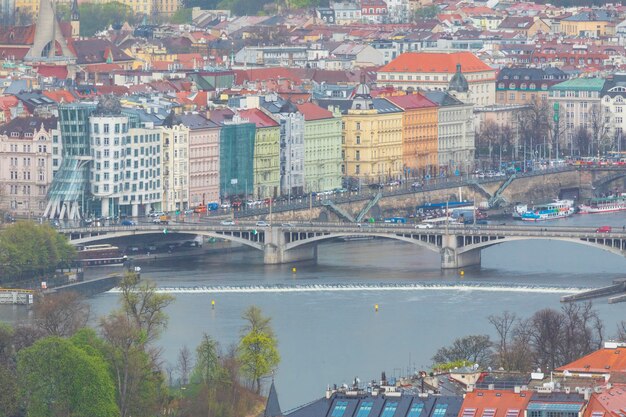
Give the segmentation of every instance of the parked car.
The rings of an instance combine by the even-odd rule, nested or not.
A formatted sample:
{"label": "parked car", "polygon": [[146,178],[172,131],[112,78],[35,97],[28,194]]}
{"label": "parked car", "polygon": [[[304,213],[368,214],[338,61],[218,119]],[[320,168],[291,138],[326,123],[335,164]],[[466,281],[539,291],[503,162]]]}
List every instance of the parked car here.
{"label": "parked car", "polygon": [[150,217],[160,217],[166,214],[162,211],[156,211],[151,213],[150,212]]}
{"label": "parked car", "polygon": [[135,226],[138,224],[135,221],[127,219],[123,219],[120,224],[123,226]]}
{"label": "parked car", "polygon": [[256,224],[257,227],[268,227],[271,225],[268,222],[264,221],[257,221]]}
{"label": "parked car", "polygon": [[416,229],[429,229],[434,228],[433,224],[427,223],[420,223],[415,226]]}
{"label": "parked car", "polygon": [[231,204],[229,202],[225,202],[221,204],[221,208],[223,209],[227,209],[231,208]]}

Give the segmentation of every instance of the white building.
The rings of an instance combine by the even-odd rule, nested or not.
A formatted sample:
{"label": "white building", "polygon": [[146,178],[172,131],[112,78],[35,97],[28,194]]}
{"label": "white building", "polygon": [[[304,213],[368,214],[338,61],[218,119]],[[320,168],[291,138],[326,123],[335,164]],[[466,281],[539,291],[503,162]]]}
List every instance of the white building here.
{"label": "white building", "polygon": [[174,116],[172,113],[160,128],[161,132],[162,146],[162,194],[163,210],[167,212],[188,209],[189,207],[189,128],[181,124],[174,124]]}
{"label": "white building", "polygon": [[361,22],[361,11],[360,4],[355,3],[347,1],[341,2],[334,2],[329,5],[334,10],[336,23],[342,25],[346,25]]}
{"label": "white building", "polygon": [[100,202],[100,213],[102,217],[127,215],[135,217],[149,212],[161,202],[161,179],[160,156],[161,139],[160,132],[151,126],[131,128],[131,121],[128,115],[122,113],[120,109],[99,107],[89,118],[90,134],[90,147],[92,160],[89,180],[91,196]]}

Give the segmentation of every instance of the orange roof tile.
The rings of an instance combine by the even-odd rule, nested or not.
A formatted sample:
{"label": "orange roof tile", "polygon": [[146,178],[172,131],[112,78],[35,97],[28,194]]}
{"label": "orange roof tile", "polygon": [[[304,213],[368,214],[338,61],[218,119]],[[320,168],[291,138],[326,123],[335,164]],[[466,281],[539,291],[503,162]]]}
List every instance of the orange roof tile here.
{"label": "orange roof tile", "polygon": [[616,348],[603,348],[589,354],[570,363],[556,369],[556,371],[582,372],[589,373],[626,372],[626,348],[622,347],[618,347]]}
{"label": "orange roof tile", "polygon": [[326,119],[333,118],[333,113],[315,104],[311,103],[306,103],[297,105],[298,111],[304,115],[305,121],[309,121]]}
{"label": "orange roof tile", "polygon": [[437,107],[437,104],[433,102],[421,94],[418,93],[414,94],[410,94],[399,96],[394,96],[386,97],[386,99],[404,110],[411,109],[425,108],[432,107]]}
{"label": "orange roof tile", "polygon": [[584,412],[583,417],[591,417],[618,416],[623,414],[622,410],[626,410],[626,385],[622,384],[614,384],[611,388],[603,390],[601,393],[593,393]]}
{"label": "orange roof tile", "polygon": [[472,392],[468,392],[465,396],[459,416],[468,417],[514,417],[523,416],[532,395],[532,393],[524,391],[517,393],[511,391],[497,390],[477,390]]}
{"label": "orange roof tile", "polygon": [[239,115],[244,119],[248,119],[250,123],[255,123],[257,128],[274,127],[279,125],[276,121],[258,109],[248,109],[244,110],[240,110]]}
{"label": "orange roof tile", "polygon": [[43,95],[58,103],[71,103],[77,100],[69,91],[65,90],[57,90],[55,91],[43,91]]}
{"label": "orange roof tile", "polygon": [[388,64],[379,69],[379,72],[415,72],[438,73],[456,73],[456,64],[461,64],[463,74],[464,73],[495,71],[470,52],[439,53],[423,52],[417,53],[406,53],[402,54]]}

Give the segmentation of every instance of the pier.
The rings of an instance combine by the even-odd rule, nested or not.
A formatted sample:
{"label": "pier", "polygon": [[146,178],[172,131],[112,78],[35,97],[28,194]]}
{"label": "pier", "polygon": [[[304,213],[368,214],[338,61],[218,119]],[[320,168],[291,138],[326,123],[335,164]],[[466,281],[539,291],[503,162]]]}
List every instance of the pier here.
{"label": "pier", "polygon": [[35,290],[19,289],[4,289],[0,288],[0,304],[27,305],[32,305],[34,301]]}
{"label": "pier", "polygon": [[617,303],[626,301],[626,279],[613,280],[613,284],[608,286],[590,290],[581,292],[577,294],[567,295],[561,297],[561,302],[571,302],[591,299],[618,294],[617,296],[609,297],[608,300],[609,304]]}

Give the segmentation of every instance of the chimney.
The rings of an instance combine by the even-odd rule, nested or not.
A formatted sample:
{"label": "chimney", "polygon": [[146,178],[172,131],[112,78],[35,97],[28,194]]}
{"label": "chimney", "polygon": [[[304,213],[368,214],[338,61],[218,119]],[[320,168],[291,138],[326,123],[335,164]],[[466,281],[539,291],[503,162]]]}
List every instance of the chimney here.
{"label": "chimney", "polygon": [[519,394],[521,391],[521,387],[519,386],[515,386],[514,389],[514,393]]}
{"label": "chimney", "polygon": [[591,389],[586,389],[584,392],[584,399],[585,401],[589,401],[590,399],[591,393]]}
{"label": "chimney", "polygon": [[492,391],[495,390],[495,385],[493,384],[489,384],[488,386],[488,390]]}

